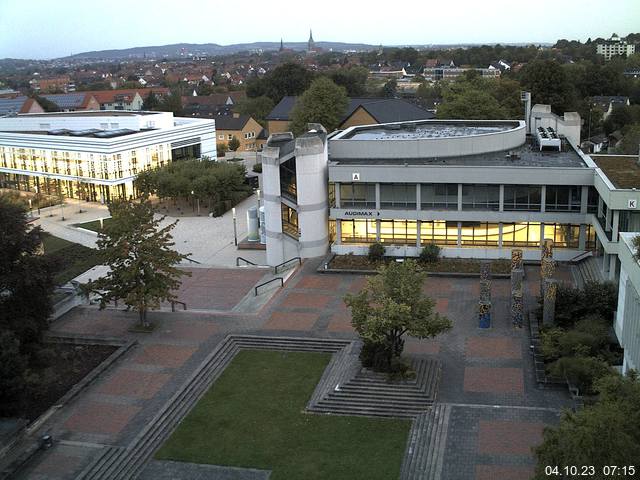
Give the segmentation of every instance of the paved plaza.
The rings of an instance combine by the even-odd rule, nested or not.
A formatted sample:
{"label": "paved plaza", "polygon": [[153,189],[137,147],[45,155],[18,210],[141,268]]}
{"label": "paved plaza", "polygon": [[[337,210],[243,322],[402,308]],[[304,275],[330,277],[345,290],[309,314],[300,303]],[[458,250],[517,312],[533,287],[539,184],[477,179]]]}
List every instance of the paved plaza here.
{"label": "paved plaza", "polygon": [[[346,293],[360,291],[367,278],[360,275],[315,273],[319,260],[311,260],[304,263],[256,314],[238,314],[232,310],[264,274],[263,269],[193,269],[196,274],[184,287],[186,296],[201,279],[207,287],[195,297],[203,309],[197,312],[158,311],[148,315],[157,328],[150,334],[131,333],[127,329],[137,321],[137,314],[119,309],[100,310],[91,306],[77,308],[51,325],[53,332],[134,339],[139,343],[44,426],[56,439],[55,447],[35,457],[21,478],[46,479],[72,479],[98,455],[102,446],[126,447],[224,338],[231,333],[343,339],[355,339],[348,311],[342,299]],[[564,391],[539,390],[536,385],[526,329],[512,329],[508,317],[509,279],[492,281],[493,312],[491,329],[479,330],[476,311],[479,292],[478,278],[432,278],[425,282],[424,291],[435,299],[437,310],[454,321],[454,329],[433,340],[407,339],[405,353],[412,356],[438,359],[443,367],[436,402],[451,406],[441,480],[527,479],[535,467],[531,449],[541,441],[543,426],[557,423],[562,408],[570,406],[568,395]],[[537,268],[527,267],[525,284],[529,308],[538,287]],[[162,466],[153,461],[143,478],[151,478]],[[561,267],[558,278],[569,278]]]}

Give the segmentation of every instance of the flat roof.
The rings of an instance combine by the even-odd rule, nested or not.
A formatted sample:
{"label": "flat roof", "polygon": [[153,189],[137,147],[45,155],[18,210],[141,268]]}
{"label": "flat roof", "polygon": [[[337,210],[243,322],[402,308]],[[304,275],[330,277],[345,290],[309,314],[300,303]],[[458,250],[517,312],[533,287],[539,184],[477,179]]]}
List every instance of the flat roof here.
{"label": "flat roof", "polygon": [[128,116],[151,115],[155,115],[164,113],[166,112],[140,111],[107,110],[81,110],[83,111],[61,112],[33,113],[25,114],[21,114],[16,118],[27,117],[35,117],[39,118],[44,117],[69,116],[85,117],[104,116]]}
{"label": "flat roof", "polygon": [[504,132],[518,128],[520,125],[519,121],[486,121],[434,120],[422,120],[418,121],[373,125],[357,126],[341,135],[337,135],[336,139],[357,140],[412,140],[430,138],[441,138],[464,137]]}
{"label": "flat roof", "polygon": [[528,135],[526,143],[516,148],[501,151],[469,155],[447,157],[399,158],[335,158],[330,155],[329,159],[331,164],[336,165],[414,165],[473,166],[528,167],[589,168],[578,153],[567,143],[563,141],[563,150],[539,150],[532,137]]}
{"label": "flat roof", "polygon": [[616,155],[590,155],[590,156],[616,188],[625,189],[637,188],[640,189],[640,161],[637,155],[630,156]]}
{"label": "flat roof", "polygon": [[147,129],[135,130],[123,128],[121,129],[106,130],[98,129],[72,130],[66,129],[58,129],[46,131],[4,131],[0,129],[0,133],[8,133],[50,136],[56,136],[100,138],[104,139],[124,136],[139,133],[149,132],[156,129]]}

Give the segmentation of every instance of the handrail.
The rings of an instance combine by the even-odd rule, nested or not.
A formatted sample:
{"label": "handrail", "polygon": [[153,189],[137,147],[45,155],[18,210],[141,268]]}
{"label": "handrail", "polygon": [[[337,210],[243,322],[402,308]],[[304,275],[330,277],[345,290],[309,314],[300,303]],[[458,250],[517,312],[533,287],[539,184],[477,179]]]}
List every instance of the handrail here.
{"label": "handrail", "polygon": [[298,260],[300,266],[302,262],[302,261],[301,257],[293,257],[279,264],[274,267],[274,274],[277,274],[278,272],[278,268],[283,266],[292,261],[297,260]]}
{"label": "handrail", "polygon": [[569,262],[573,264],[578,262],[588,257],[593,256],[593,252],[591,251],[587,251],[579,254],[570,259]]}
{"label": "handrail", "polygon": [[189,261],[197,264],[201,264],[201,262],[194,260],[188,257],[185,257],[185,259]]}
{"label": "handrail", "polygon": [[284,283],[284,281],[282,277],[276,277],[272,279],[256,286],[254,288],[254,296],[257,296],[258,294],[258,288],[266,285],[275,281],[279,280],[281,284],[280,286],[283,287]]}
{"label": "handrail", "polygon": [[236,266],[240,266],[239,264],[240,260],[241,260],[251,265],[257,266],[259,265],[242,257],[238,256],[237,258],[236,256]]}
{"label": "handrail", "polygon": [[171,303],[172,312],[175,312],[175,303],[180,304],[183,306],[183,310],[187,311],[187,306],[185,302],[178,301],[176,300],[172,300]]}

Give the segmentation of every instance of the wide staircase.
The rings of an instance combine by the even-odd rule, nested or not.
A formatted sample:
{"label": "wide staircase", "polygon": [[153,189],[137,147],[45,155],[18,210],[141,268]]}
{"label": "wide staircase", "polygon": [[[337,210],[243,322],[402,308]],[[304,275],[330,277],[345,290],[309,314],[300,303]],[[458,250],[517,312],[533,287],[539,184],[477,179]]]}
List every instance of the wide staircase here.
{"label": "wide staircase", "polygon": [[596,282],[600,283],[604,281],[604,279],[600,265],[603,260],[599,257],[589,256],[571,265],[571,270],[577,287],[582,288],[587,282]]}
{"label": "wide staircase", "polygon": [[434,404],[440,375],[441,366],[437,360],[427,359],[413,359],[412,366],[416,374],[413,379],[401,380],[390,379],[387,374],[379,373],[359,367],[359,363],[351,362],[351,368],[347,362],[341,362],[342,371],[350,371],[351,375],[342,375],[342,381],[320,383],[323,392],[312,397],[308,410],[317,412],[350,415],[393,417],[414,417],[425,412]]}

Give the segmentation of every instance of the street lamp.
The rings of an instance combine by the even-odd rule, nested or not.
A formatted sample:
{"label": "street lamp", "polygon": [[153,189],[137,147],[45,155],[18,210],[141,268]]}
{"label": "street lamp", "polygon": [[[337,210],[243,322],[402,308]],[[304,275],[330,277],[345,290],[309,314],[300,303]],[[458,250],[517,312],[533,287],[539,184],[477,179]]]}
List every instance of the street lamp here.
{"label": "street lamp", "polygon": [[259,215],[260,203],[260,198],[261,190],[259,189],[256,190],[257,198],[258,213]]}
{"label": "street lamp", "polygon": [[233,222],[234,236],[234,245],[236,246],[238,245],[237,236],[237,224],[236,209],[234,206],[232,209]]}
{"label": "street lamp", "polygon": [[32,199],[28,199],[29,207],[29,216],[32,217],[33,217],[32,206]]}
{"label": "street lamp", "polygon": [[[200,208],[199,197],[196,198],[197,206],[197,216],[200,216]],[[191,191],[192,196],[194,196],[194,190]]]}

